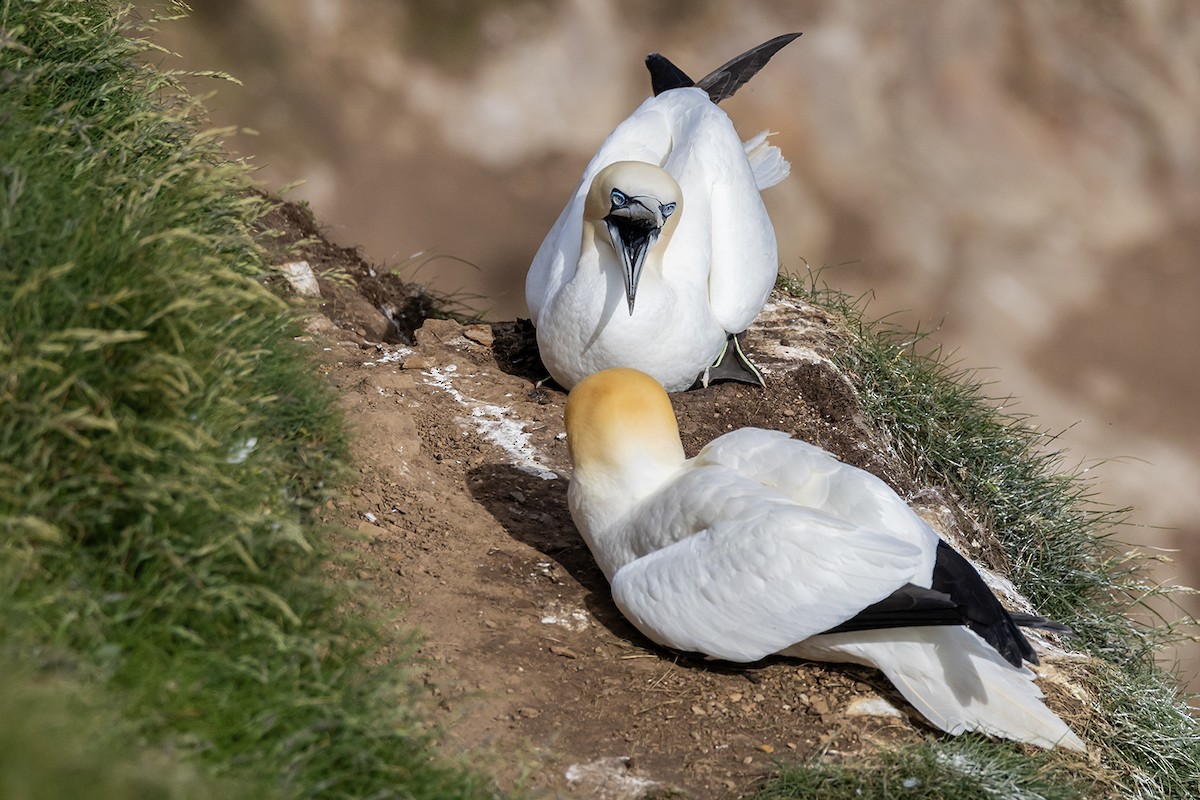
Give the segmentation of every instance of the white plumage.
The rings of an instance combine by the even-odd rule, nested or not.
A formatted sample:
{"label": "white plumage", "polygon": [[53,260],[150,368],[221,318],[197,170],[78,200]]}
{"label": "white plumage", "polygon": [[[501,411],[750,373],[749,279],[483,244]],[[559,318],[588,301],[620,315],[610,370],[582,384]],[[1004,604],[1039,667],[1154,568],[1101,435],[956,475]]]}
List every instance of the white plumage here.
{"label": "white plumage", "polygon": [[526,298],[543,362],[555,380],[568,389],[593,371],[616,365],[647,371],[670,391],[687,389],[724,352],[730,336],[746,330],[764,304],[778,273],[776,238],[759,191],[787,177],[788,164],[762,133],[743,144],[726,114],[716,105],[764,65],[771,55],[798,34],[770,41],[735,59],[695,84],[659,55],[649,57],[656,92],[608,136],[588,165],[578,187],[537,251],[527,275]]}
{"label": "white plumage", "polygon": [[692,459],[685,459],[670,401],[658,382],[634,370],[613,368],[579,382],[567,401],[566,424],[574,472],[568,493],[572,517],[610,583],[617,607],[640,631],[659,644],[735,662],[751,662],[776,653],[818,660],[854,662],[878,668],[931,723],[950,733],[977,731],[1046,747],[1086,748],[1080,739],[1043,703],[1032,673],[1021,661],[1037,659],[1015,623],[1054,628],[1049,621],[1004,611],[971,565],[954,551],[882,481],[818,448],[776,431],[746,428],[718,437]]}

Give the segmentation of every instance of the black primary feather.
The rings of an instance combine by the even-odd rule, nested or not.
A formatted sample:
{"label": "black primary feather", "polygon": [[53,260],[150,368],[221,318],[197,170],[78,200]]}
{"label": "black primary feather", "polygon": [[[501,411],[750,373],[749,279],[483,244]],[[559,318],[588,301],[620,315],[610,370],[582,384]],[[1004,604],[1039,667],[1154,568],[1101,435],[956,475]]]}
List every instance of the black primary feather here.
{"label": "black primary feather", "polygon": [[1040,616],[1006,610],[992,593],[975,568],[944,541],[940,541],[937,549],[932,585],[928,590],[909,583],[825,633],[838,633],[879,629],[936,625],[965,625],[982,637],[1014,666],[1020,666],[1023,660],[1037,664],[1037,657],[1028,641],[1017,627],[1035,628],[1065,635],[1073,634],[1067,626]]}
{"label": "black primary feather", "polygon": [[718,103],[731,96],[766,64],[776,52],[801,35],[801,33],[790,33],[776,37],[745,52],[719,67],[697,82],[660,54],[654,53],[647,56],[646,63],[651,75],[653,92],[655,96],[672,89],[696,86],[706,91],[712,102]]}
{"label": "black primary feather", "polygon": [[964,618],[956,603],[947,594],[908,583],[884,599],[865,608],[853,617],[825,633],[837,633],[878,629],[932,625],[964,625]]}
{"label": "black primary feather", "polygon": [[789,33],[774,38],[751,49],[729,61],[699,80],[696,85],[707,92],[712,102],[717,103],[732,96],[738,89],[748,81],[782,48],[801,35],[801,33]]}
{"label": "black primary feather", "polygon": [[657,53],[651,53],[646,58],[646,65],[651,74],[653,95],[657,96],[666,91],[673,89],[691,87],[695,85],[694,81],[665,57]]}
{"label": "black primary feather", "polygon": [[961,609],[967,626],[995,648],[1008,662],[1019,667],[1023,660],[1035,664],[1039,663],[1036,654],[1007,611],[991,591],[975,568],[964,557],[943,541],[938,542],[931,588],[948,594]]}

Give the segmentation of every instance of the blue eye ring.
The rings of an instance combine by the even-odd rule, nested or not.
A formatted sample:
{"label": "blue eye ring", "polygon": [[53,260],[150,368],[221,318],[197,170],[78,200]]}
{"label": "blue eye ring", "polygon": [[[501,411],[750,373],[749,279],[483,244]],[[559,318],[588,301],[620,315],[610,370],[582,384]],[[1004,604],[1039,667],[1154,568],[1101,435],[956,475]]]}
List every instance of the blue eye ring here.
{"label": "blue eye ring", "polygon": [[613,208],[620,208],[626,205],[628,201],[628,199],[626,195],[618,189],[614,188],[610,194],[610,198]]}
{"label": "blue eye ring", "polygon": [[676,209],[676,202],[672,202],[660,206],[660,212],[665,220],[671,216]]}

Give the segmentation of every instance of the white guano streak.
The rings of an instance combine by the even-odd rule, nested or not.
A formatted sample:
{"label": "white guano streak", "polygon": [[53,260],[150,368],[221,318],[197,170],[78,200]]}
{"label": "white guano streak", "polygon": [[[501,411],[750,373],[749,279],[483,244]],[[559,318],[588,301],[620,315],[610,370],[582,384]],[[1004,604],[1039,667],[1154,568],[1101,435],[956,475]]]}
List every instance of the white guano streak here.
{"label": "white guano streak", "polygon": [[465,395],[453,385],[451,376],[458,370],[456,364],[443,367],[434,367],[422,372],[426,384],[443,390],[457,402],[469,410],[478,432],[509,455],[518,469],[545,480],[555,480],[561,476],[541,463],[521,420],[513,418],[511,409],[481,401]]}

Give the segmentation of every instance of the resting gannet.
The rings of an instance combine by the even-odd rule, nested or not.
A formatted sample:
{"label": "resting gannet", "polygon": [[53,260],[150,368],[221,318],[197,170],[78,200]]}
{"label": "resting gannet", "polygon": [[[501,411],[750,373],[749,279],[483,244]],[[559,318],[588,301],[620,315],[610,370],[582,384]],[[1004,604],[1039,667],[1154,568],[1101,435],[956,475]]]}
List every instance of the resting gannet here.
{"label": "resting gannet", "polygon": [[672,392],[687,389],[699,379],[733,378],[762,384],[762,377],[741,352],[737,337],[755,318],[771,291],[778,272],[776,237],[759,192],[785,178],[790,168],[776,147],[767,144],[765,131],[743,144],[726,114],[716,105],[752,77],[772,56],[800,33],[775,38],[735,58],[696,83],[658,53],[647,57],[654,93],[608,136],[588,165],[579,186],[537,251],[527,275],[526,298],[543,363],[557,382],[568,389],[590,373],[613,366],[635,367],[649,373]]}
{"label": "resting gannet", "polygon": [[589,376],[572,389],[566,407],[567,440],[574,471],[567,494],[572,517],[610,585],[616,606],[644,634],[659,645],[735,662],[752,662],[773,654],[870,666],[881,670],[907,700],[932,724],[951,734],[975,731],[1036,745],[1085,751],[1085,745],[1043,702],[1033,674],[1022,662],[1037,663],[1037,656],[1017,625],[1067,631],[1047,619],[1006,611],[971,564],[948,545],[878,477],[841,462],[825,450],[778,432],[748,427],[721,436],[686,460],[669,397],[655,379],[632,369],[608,369]]}

